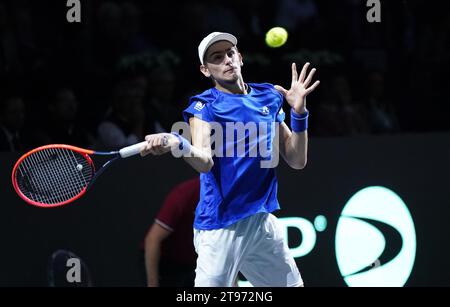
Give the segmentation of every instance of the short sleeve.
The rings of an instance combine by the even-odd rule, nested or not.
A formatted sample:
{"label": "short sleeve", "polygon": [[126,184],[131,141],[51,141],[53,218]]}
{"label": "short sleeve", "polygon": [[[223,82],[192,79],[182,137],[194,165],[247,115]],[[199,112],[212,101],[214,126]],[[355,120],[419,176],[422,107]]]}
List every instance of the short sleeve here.
{"label": "short sleeve", "polygon": [[284,122],[285,118],[285,114],[286,115],[282,107],[281,106],[276,116],[276,122],[280,123]]}
{"label": "short sleeve", "polygon": [[284,122],[286,116],[284,111],[282,107],[283,107],[284,97],[280,92],[276,90],[272,84],[271,83],[271,88],[274,94],[275,93],[277,95],[278,99],[277,104],[278,102],[278,111],[276,115],[276,122],[280,123]]}
{"label": "short sleeve", "polygon": [[186,122],[189,122],[189,119],[194,116],[204,121],[209,122],[213,121],[209,113],[208,103],[198,100],[194,100],[183,112],[183,117]]}
{"label": "short sleeve", "polygon": [[188,219],[193,218],[195,209],[199,200],[200,192],[200,178],[197,176],[174,187],[166,197],[156,217],[156,222],[165,228],[170,231],[174,231]]}
{"label": "short sleeve", "polygon": [[163,204],[158,213],[156,217],[157,222],[162,226],[168,230],[172,231],[176,228],[179,221],[182,215],[179,207],[181,202],[185,201],[185,198],[179,192],[177,187],[169,193],[169,194],[165,199]]}

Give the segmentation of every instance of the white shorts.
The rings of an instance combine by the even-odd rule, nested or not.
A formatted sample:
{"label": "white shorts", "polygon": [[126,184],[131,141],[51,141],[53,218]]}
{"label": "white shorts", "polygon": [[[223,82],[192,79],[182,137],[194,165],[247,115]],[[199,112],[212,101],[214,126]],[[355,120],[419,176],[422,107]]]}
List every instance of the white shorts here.
{"label": "white shorts", "polygon": [[254,287],[291,287],[302,286],[303,282],[300,273],[285,241],[283,230],[279,225],[277,218],[271,214],[265,213],[259,213],[223,229],[209,230],[200,230],[194,229],[194,245],[198,255],[195,282],[195,287],[229,287],[234,286],[239,270]]}

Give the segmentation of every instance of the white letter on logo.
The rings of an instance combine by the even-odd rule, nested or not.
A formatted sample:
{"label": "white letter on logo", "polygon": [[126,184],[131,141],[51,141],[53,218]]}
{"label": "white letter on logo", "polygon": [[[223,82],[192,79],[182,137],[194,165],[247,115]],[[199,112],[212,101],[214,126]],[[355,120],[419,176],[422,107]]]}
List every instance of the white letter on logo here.
{"label": "white letter on logo", "polygon": [[81,22],[81,4],[79,0],[67,0],[67,2],[66,6],[69,7],[73,7],[69,9],[66,16],[68,22],[72,23],[75,22]]}
{"label": "white letter on logo", "polygon": [[[267,140],[267,134],[268,124],[263,128],[260,124],[260,144],[259,142],[261,156],[264,158],[270,157],[270,160],[262,160],[260,163],[261,168],[274,168],[278,165],[279,161],[279,123],[273,122],[271,125],[271,131],[275,133],[272,134],[272,140]],[[272,142],[272,144],[267,144],[268,141]]]}
{"label": "white letter on logo", "polygon": [[224,156],[223,143],[223,128],[221,124],[217,122],[210,122],[210,127],[213,132],[214,130],[214,134],[211,135],[211,141],[210,139],[211,147],[213,143],[214,145],[214,150],[212,150],[212,156],[218,157],[222,157]]}
{"label": "white letter on logo", "polygon": [[81,282],[81,267],[80,260],[76,258],[70,258],[69,260],[68,258],[66,265],[67,267],[71,267],[68,271],[66,275],[66,277],[67,281],[71,283],[76,282]]}
{"label": "white letter on logo", "polygon": [[255,122],[249,122],[245,124],[241,122],[236,122],[234,128],[236,132],[237,136],[237,157],[246,157],[246,133],[248,130],[248,138],[249,142],[248,145],[249,153],[249,157],[257,157],[257,127]]}
{"label": "white letter on logo", "polygon": [[367,7],[371,7],[367,13],[366,17],[367,17],[368,22],[372,23],[375,22],[381,22],[381,4],[379,0],[368,0],[366,5]]}
{"label": "white letter on logo", "polygon": [[298,229],[302,235],[302,241],[296,248],[290,247],[291,254],[295,258],[302,257],[310,253],[314,247],[316,243],[316,233],[313,224],[305,218],[297,217],[287,217],[285,218],[278,218],[282,225],[283,223],[285,233],[284,234],[286,242],[288,242],[288,228],[290,227]]}

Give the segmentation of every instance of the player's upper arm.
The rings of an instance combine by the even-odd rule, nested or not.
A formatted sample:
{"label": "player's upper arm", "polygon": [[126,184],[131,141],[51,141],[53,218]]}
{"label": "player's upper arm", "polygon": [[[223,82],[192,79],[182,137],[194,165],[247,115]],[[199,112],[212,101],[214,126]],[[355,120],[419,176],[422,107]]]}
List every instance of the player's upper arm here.
{"label": "player's upper arm", "polygon": [[190,148],[190,155],[184,157],[185,161],[193,167],[197,171],[200,173],[206,173],[210,171],[214,164],[212,157],[212,153],[210,139],[211,129],[210,125],[206,122],[194,116],[189,118],[189,121],[192,139],[192,145]]}
{"label": "player's upper arm", "polygon": [[198,118],[194,116],[189,119],[192,138],[192,145],[199,149],[203,152],[210,157],[212,153],[211,150],[211,127],[209,123]]}
{"label": "player's upper arm", "polygon": [[209,103],[201,100],[197,100],[193,99],[190,103],[189,107],[183,111],[183,117],[185,121],[189,123],[191,132],[192,140],[192,145],[198,149],[207,153],[210,155],[211,151],[210,137],[211,133],[211,125],[208,123],[214,121],[210,114],[209,107]]}

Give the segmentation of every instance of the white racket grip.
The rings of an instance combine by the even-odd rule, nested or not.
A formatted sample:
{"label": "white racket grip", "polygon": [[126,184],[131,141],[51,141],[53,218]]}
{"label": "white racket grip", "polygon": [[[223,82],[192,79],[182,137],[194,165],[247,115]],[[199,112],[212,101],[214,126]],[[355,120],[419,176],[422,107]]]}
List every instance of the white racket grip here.
{"label": "white racket grip", "polygon": [[147,143],[147,141],[145,141],[129,146],[125,147],[119,150],[119,153],[122,158],[126,158],[140,153],[140,152],[144,147]]}

